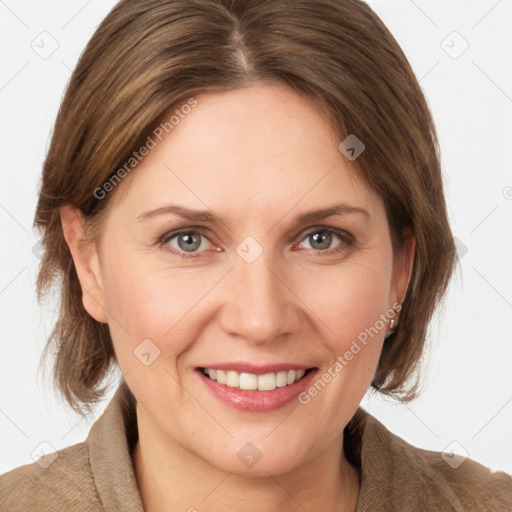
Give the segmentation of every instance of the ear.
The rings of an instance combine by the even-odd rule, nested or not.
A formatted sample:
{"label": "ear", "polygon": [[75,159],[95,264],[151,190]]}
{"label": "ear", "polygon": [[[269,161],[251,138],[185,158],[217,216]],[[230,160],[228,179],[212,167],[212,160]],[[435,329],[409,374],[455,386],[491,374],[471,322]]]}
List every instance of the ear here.
{"label": "ear", "polygon": [[415,236],[409,228],[404,235],[405,240],[404,241],[403,247],[394,259],[393,270],[393,280],[394,284],[393,288],[395,296],[390,299],[399,304],[402,304],[406,295],[412,274],[415,250]]}
{"label": "ear", "polygon": [[86,231],[86,227],[83,219],[80,213],[77,209],[70,206],[64,206],[60,208],[60,215],[63,234],[72,256],[82,290],[82,302],[87,312],[96,320],[103,323],[107,323],[107,315],[104,306],[104,295],[97,248],[95,243],[83,240]]}

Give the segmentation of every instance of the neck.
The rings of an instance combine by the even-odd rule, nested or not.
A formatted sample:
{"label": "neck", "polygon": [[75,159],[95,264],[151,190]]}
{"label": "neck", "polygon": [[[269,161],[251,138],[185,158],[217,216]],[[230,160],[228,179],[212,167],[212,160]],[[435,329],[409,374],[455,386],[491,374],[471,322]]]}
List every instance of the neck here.
{"label": "neck", "polygon": [[223,510],[266,511],[270,512],[286,510],[290,511],[321,510],[333,512],[351,512],[355,511],[359,490],[359,472],[346,459],[343,452],[343,435],[339,436],[333,444],[309,461],[285,474],[262,476],[242,476],[224,472],[212,466],[196,455],[168,439],[162,440],[149,429],[139,428],[139,439],[134,449],[133,455],[136,475],[145,512],[157,512],[168,510],[199,511],[203,512]]}

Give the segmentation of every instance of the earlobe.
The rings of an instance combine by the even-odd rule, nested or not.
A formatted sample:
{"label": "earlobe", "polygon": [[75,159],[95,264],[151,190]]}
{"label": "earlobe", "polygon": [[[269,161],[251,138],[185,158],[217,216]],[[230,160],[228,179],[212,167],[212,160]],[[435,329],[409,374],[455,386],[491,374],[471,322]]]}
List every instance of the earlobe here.
{"label": "earlobe", "polygon": [[80,213],[77,209],[70,206],[63,206],[60,210],[60,215],[64,238],[70,250],[80,283],[82,291],[82,302],[87,312],[96,320],[103,323],[107,323],[108,318],[104,306],[104,298],[103,285],[97,249],[94,242],[84,240],[85,230],[85,226],[84,221]]}

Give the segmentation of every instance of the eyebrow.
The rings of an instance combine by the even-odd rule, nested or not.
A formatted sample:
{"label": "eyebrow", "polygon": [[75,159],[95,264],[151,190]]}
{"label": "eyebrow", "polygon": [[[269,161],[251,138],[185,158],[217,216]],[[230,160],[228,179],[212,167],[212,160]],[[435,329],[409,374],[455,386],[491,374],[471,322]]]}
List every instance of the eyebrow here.
{"label": "eyebrow", "polygon": [[[137,221],[140,222],[162,215],[175,214],[194,222],[198,222],[213,225],[226,224],[225,220],[221,217],[215,214],[210,210],[195,210],[177,205],[167,205],[165,206],[144,212],[137,217]],[[368,211],[362,208],[341,203],[337,203],[328,207],[304,212],[297,216],[294,222],[296,224],[302,224],[314,222],[333,216],[342,216],[356,214],[363,216],[366,220],[370,220],[371,216]],[[277,222],[279,223],[287,214],[286,214]]]}

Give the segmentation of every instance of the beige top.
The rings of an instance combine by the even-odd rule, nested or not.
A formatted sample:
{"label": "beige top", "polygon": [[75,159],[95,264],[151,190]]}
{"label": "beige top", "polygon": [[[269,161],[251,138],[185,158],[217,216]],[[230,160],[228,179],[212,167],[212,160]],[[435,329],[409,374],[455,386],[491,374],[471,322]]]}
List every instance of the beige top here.
{"label": "beige top", "polygon": [[[386,429],[381,423],[360,407],[345,429],[345,451],[350,462],[360,468],[361,486],[356,512],[385,511],[415,511],[512,511],[512,477],[504,472],[493,472],[468,458],[456,469],[446,462],[440,452],[427,451],[412,446]],[[19,467],[0,477],[0,510],[12,512],[57,511],[89,512],[104,511],[142,512],[143,508],[135,476],[131,453],[137,438],[135,399],[124,381],[102,415],[92,426],[86,441],[58,451],[58,457],[45,470],[41,466],[47,465],[35,463]]]}

